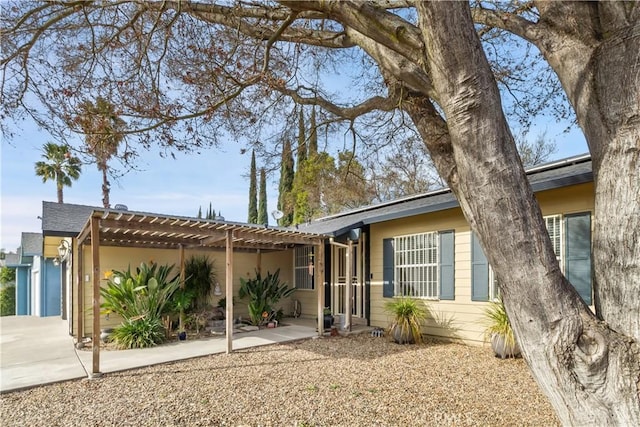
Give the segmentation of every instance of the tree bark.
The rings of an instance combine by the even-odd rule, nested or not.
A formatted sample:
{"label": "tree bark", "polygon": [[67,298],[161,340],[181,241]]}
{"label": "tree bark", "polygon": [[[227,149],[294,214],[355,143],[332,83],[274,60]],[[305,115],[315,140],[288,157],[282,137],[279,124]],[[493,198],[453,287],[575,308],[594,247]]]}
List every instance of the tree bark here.
{"label": "tree bark", "polygon": [[[451,147],[431,151],[434,162],[457,196],[464,213],[480,240],[499,280],[504,301],[525,357],[534,375],[554,406],[563,424],[577,425],[640,425],[639,395],[640,351],[632,339],[609,328],[594,316],[560,271],[538,206],[519,160],[513,139],[503,114],[498,89],[473,26],[468,5],[464,3],[417,2],[421,28],[426,46],[426,59],[437,95],[436,100],[446,117]],[[419,111],[428,112],[429,104],[418,96],[409,109],[418,128],[430,132],[423,127],[429,122],[414,114]],[[638,162],[628,155],[626,172]],[[626,218],[625,225],[637,223],[637,219]],[[624,232],[617,230],[612,236],[615,241]],[[634,250],[634,244],[627,244],[628,250]],[[596,170],[596,185],[601,177]],[[622,208],[626,213],[636,208]],[[610,231],[606,226],[600,233]]]}
{"label": "tree bark", "polygon": [[[537,44],[557,74],[575,110],[579,125],[584,132],[592,154],[594,175],[596,185],[594,241],[593,255],[595,286],[594,292],[597,316],[606,321],[611,328],[640,342],[640,244],[640,193],[638,185],[640,181],[640,25],[639,20],[640,8],[637,4],[609,3],[594,4],[577,2],[565,5],[560,12],[556,3],[541,3],[541,23],[547,30]],[[566,30],[567,17],[569,22],[585,22],[590,23]],[[564,18],[558,21],[559,11]]]}

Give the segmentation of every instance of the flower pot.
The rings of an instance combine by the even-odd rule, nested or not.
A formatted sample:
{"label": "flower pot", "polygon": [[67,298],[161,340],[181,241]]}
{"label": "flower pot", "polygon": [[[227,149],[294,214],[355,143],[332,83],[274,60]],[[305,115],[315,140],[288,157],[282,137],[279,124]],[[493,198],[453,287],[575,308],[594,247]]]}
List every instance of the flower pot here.
{"label": "flower pot", "polygon": [[392,334],[391,334],[394,341],[398,344],[414,344],[415,340],[413,336],[410,332],[406,331],[403,332],[401,328],[400,327],[396,327],[392,329]]}
{"label": "flower pot", "polygon": [[324,314],[323,321],[323,327],[325,330],[329,330],[333,324],[334,319],[332,315],[330,314]]}
{"label": "flower pot", "polygon": [[182,341],[186,340],[187,336],[186,331],[181,331],[183,332],[179,332],[178,335],[179,340]]}
{"label": "flower pot", "polygon": [[111,328],[107,328],[105,329],[101,329],[100,340],[104,343],[108,342],[113,332],[113,329]]}
{"label": "flower pot", "polygon": [[504,336],[499,334],[492,334],[491,339],[491,343],[492,349],[497,357],[499,357],[503,359],[508,358],[514,358],[518,356],[521,352],[517,342],[512,345],[506,343]]}

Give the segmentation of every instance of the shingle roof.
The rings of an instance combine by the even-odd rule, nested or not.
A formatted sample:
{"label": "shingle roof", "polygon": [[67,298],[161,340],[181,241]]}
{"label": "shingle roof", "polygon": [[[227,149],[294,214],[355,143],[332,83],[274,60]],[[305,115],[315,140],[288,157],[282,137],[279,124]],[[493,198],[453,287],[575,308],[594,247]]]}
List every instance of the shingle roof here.
{"label": "shingle roof", "polygon": [[90,216],[93,210],[99,208],[90,206],[62,203],[64,204],[43,201],[42,224],[43,235],[75,237],[80,232]]}
{"label": "shingle roof", "polygon": [[[453,208],[459,206],[455,197],[448,188],[423,194],[415,195],[392,201],[373,205],[315,220],[308,224],[303,224],[298,227],[304,231],[339,236],[354,228],[370,224]],[[535,192],[593,181],[591,161],[590,156],[582,155],[534,167],[526,171],[532,187]]]}
{"label": "shingle roof", "polygon": [[5,258],[4,260],[0,260],[0,266],[4,266],[13,267],[21,264],[21,258],[19,254],[15,253],[7,253],[5,254]]}
{"label": "shingle roof", "polygon": [[27,232],[23,232],[21,238],[21,244],[22,256],[41,256],[43,252],[43,237],[41,233]]}

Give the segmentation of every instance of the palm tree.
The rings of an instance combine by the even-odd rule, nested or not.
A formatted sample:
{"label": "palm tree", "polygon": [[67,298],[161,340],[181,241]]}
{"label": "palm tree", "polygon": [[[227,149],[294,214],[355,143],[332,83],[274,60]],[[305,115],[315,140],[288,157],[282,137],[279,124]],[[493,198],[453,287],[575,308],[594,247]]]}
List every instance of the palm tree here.
{"label": "palm tree", "polygon": [[110,206],[109,198],[110,186],[108,179],[109,168],[108,163],[111,158],[117,154],[119,145],[124,139],[124,132],[126,124],[118,115],[115,106],[105,98],[97,97],[94,103],[88,100],[82,102],[79,106],[80,114],[76,117],[75,122],[85,134],[85,142],[89,155],[93,157],[98,168],[102,172],[103,178],[102,190],[103,198],[103,206],[108,209]]}
{"label": "palm tree", "polygon": [[71,155],[67,145],[59,145],[48,141],[43,147],[43,152],[42,156],[47,160],[35,162],[35,171],[36,175],[42,177],[43,184],[50,179],[56,181],[58,203],[63,203],[63,186],[72,186],[72,180],[77,180],[81,172],[81,162],[79,158]]}

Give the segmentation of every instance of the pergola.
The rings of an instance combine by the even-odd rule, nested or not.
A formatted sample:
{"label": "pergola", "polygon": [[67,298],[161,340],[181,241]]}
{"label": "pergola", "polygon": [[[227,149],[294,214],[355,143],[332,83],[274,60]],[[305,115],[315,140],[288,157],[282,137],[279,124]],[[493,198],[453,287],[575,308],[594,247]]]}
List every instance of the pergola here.
{"label": "pergola", "polygon": [[[262,252],[288,250],[298,246],[315,246],[315,287],[318,293],[318,333],[323,335],[324,279],[324,244],[326,236],[318,234],[301,232],[293,229],[211,220],[109,209],[94,210],[78,236],[78,265],[77,274],[79,311],[83,308],[83,247],[90,244],[93,294],[92,308],[93,312],[93,352],[92,377],[100,375],[100,270],[99,247],[106,246],[165,249],[179,251],[181,277],[184,279],[184,250],[189,248],[226,250],[226,329],[227,353],[232,352],[233,326],[233,254],[237,251],[255,252],[258,257],[258,264]],[[82,316],[77,316],[78,340],[84,328]]]}

